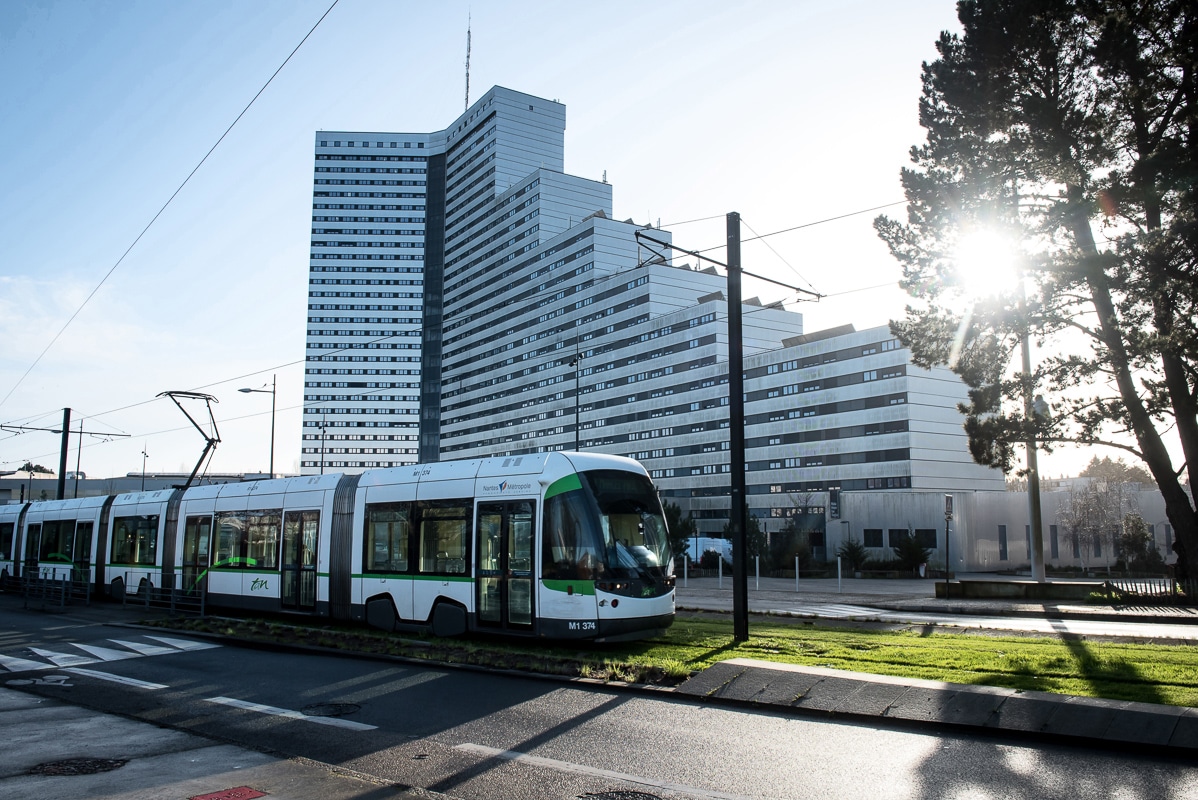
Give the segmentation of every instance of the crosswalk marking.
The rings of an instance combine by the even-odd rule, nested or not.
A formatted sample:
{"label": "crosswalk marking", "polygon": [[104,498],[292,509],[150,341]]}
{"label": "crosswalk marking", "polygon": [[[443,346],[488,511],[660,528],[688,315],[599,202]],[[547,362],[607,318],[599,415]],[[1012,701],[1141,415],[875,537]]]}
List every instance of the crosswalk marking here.
{"label": "crosswalk marking", "polygon": [[95,645],[80,643],[74,643],[73,646],[86,651],[97,657],[102,661],[113,661],[141,657],[141,654],[125,650],[121,651]]}
{"label": "crosswalk marking", "polygon": [[189,651],[216,648],[221,647],[219,645],[207,642],[171,638],[167,637],[146,635],[147,637],[163,643],[180,650]]}
{"label": "crosswalk marking", "polygon": [[0,654],[0,665],[6,669],[13,672],[48,669],[57,665],[55,665]]}
{"label": "crosswalk marking", "polygon": [[113,639],[110,640],[122,646],[138,652],[143,655],[150,656],[179,652],[177,648],[168,648],[157,645]]}
{"label": "crosswalk marking", "polygon": [[[203,642],[156,636],[144,636],[156,642],[110,639],[105,642],[110,645],[76,642],[55,643],[55,649],[40,647],[26,646],[25,650],[45,660],[38,660],[0,653],[0,673],[50,670],[75,668],[100,663],[216,648],[221,645]],[[73,648],[80,652],[72,652],[67,648]],[[85,669],[81,674],[89,672]]]}
{"label": "crosswalk marking", "polygon": [[68,653],[62,653],[34,647],[29,647],[30,651],[51,661],[57,666],[62,667],[80,666],[80,665],[96,663],[96,659]]}

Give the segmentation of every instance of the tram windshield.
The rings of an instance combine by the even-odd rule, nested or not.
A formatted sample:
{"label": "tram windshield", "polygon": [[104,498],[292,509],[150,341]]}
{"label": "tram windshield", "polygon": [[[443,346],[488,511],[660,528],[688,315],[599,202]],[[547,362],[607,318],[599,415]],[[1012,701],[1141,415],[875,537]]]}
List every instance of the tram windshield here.
{"label": "tram windshield", "polygon": [[571,476],[566,490],[548,497],[545,506],[545,544],[542,575],[547,578],[613,579],[624,578],[658,579],[672,574],[673,566],[666,527],[658,498],[650,481],[644,475],[616,470],[596,470]]}

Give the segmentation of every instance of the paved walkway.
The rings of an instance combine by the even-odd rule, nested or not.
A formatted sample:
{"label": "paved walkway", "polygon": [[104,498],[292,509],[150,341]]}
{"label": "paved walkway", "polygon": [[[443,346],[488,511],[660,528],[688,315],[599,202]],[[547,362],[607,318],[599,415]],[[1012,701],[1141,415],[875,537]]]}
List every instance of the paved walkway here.
{"label": "paved walkway", "polygon": [[[84,797],[129,800],[171,799],[244,800],[265,796],[295,800],[354,800],[438,798],[446,796],[415,788],[382,784],[366,776],[306,760],[281,758],[145,722],[98,712],[0,687],[0,741],[6,742],[0,764],[0,796],[8,800],[42,800],[49,797]],[[972,731],[990,735],[1107,747],[1187,758],[1198,756],[1198,709],[1103,700],[777,664],[747,659],[722,662],[692,677],[671,693],[693,700],[880,725],[916,726],[933,730]],[[1115,615],[1119,620],[1188,623],[1198,621],[1192,609],[1114,609],[985,601],[935,601],[931,581],[801,580],[797,593],[793,581],[763,579],[759,589],[750,578],[749,609],[765,610],[788,604],[800,615],[803,608],[842,605],[914,613],[922,609],[993,616],[1037,612],[1041,615]],[[717,578],[690,578],[676,593],[679,609],[731,610],[731,577],[720,586]],[[157,613],[98,602],[87,608],[71,607],[66,613],[93,621],[127,625]],[[21,608],[18,598],[8,597],[6,608]],[[23,679],[17,672],[8,683]]]}

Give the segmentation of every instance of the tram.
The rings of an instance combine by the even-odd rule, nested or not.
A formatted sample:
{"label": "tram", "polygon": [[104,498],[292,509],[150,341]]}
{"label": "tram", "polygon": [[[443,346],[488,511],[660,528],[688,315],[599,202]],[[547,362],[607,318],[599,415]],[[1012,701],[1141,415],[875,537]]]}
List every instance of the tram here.
{"label": "tram", "polygon": [[202,595],[209,606],[357,621],[388,631],[424,629],[443,637],[478,631],[525,637],[611,641],[651,637],[667,629],[674,617],[673,561],[659,499],[645,469],[635,460],[601,454],[556,452],[381,469],[354,475],[306,476],[0,507],[0,571],[55,577],[60,570],[90,571],[97,588],[115,597],[161,588]]}

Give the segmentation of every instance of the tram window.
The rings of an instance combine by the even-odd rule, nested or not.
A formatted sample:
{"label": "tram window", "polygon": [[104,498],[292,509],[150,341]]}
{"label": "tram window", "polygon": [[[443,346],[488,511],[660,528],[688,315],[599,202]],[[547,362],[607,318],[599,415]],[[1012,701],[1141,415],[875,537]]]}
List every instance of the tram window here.
{"label": "tram window", "polygon": [[40,560],[52,562],[70,562],[73,544],[73,520],[43,522],[40,550]]}
{"label": "tram window", "polygon": [[12,548],[14,533],[14,523],[0,523],[0,560],[8,560],[12,558]]}
{"label": "tram window", "polygon": [[473,503],[468,499],[420,503],[420,573],[466,574],[467,546],[470,535],[470,521]]}
{"label": "tram window", "polygon": [[588,521],[594,517],[588,514],[585,496],[581,490],[564,492],[547,499],[544,508],[544,544],[542,558],[542,573],[545,578],[591,580],[600,577],[605,569],[601,548],[593,524]]}
{"label": "tram window", "polygon": [[279,546],[281,535],[281,510],[249,511],[247,522],[246,555],[246,569],[257,569],[274,570],[278,569]]}
{"label": "tram window", "polygon": [[111,563],[115,565],[126,564],[152,565],[156,563],[156,552],[159,515],[140,515],[139,516],[119,517],[114,521]]}
{"label": "tram window", "polygon": [[264,570],[277,570],[281,527],[281,510],[258,510],[247,512],[222,512],[217,515],[217,537],[212,566],[229,569]]}
{"label": "tram window", "polygon": [[380,573],[400,573],[408,571],[409,565],[411,503],[389,503],[368,506],[366,520],[364,571]]}

